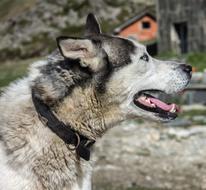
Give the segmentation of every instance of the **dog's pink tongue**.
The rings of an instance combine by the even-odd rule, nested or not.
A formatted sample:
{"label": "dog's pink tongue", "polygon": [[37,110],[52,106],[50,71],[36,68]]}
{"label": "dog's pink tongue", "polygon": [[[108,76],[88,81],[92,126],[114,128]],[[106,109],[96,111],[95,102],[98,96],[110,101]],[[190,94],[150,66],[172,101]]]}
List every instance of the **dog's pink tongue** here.
{"label": "dog's pink tongue", "polygon": [[174,107],[178,107],[174,104],[169,104],[169,105],[163,102],[158,99],[154,98],[149,98],[151,103],[155,104],[156,106],[166,111],[170,111],[172,108],[172,107],[176,106]]}

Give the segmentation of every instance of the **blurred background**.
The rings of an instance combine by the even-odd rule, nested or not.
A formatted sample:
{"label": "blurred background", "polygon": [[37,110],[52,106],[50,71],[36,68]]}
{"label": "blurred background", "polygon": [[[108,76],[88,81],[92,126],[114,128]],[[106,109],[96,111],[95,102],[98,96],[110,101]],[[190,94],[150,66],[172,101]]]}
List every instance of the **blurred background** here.
{"label": "blurred background", "polygon": [[149,53],[159,59],[177,59],[193,65],[193,75],[192,82],[182,94],[170,97],[170,101],[174,101],[181,105],[181,114],[175,121],[163,124],[142,120],[128,121],[110,131],[97,143],[95,157],[96,161],[93,178],[93,189],[99,190],[206,190],[206,0],[112,0],[42,0],[0,0],[0,91],[4,89],[10,82],[25,75],[29,64],[38,60],[43,59],[56,48],[55,38],[60,35],[79,36],[83,33],[86,17],[89,12],[95,13],[101,24],[103,32],[110,34],[117,35],[137,40],[146,46]]}

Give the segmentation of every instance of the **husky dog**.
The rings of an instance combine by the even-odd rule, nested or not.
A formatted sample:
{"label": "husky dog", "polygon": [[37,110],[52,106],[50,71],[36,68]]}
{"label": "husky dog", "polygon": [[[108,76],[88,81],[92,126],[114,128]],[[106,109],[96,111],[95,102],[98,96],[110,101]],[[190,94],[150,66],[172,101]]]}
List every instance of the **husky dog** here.
{"label": "husky dog", "polygon": [[96,139],[100,137],[110,128],[125,120],[140,117],[163,121],[173,120],[177,116],[178,108],[175,104],[166,104],[152,94],[157,93],[176,93],[183,90],[191,79],[191,66],[171,61],[160,61],[153,58],[147,53],[145,47],[136,42],[123,38],[102,34],[98,22],[93,14],[89,14],[87,18],[85,34],[83,38],[76,38],[63,36],[57,38],[58,48],[44,61],[39,61],[31,66],[28,76],[10,85],[3,93],[0,100],[0,190],[85,190],[91,188],[90,181],[92,166],[90,158],[90,151]]}

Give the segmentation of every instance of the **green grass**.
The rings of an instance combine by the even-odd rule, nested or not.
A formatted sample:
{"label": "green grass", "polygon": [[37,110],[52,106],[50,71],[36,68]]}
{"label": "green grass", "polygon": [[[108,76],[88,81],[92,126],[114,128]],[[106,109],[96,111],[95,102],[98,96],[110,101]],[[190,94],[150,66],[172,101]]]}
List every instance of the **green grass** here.
{"label": "green grass", "polygon": [[32,59],[22,60],[14,62],[8,61],[6,63],[0,64],[0,88],[1,88],[8,85],[10,82],[15,80],[25,75],[27,71],[28,66],[33,62],[39,59],[40,58],[34,58]]}
{"label": "green grass", "polygon": [[203,71],[206,67],[206,52],[200,53],[190,53],[181,55],[177,55],[177,54],[170,52],[166,52],[168,53],[159,54],[157,57],[157,58],[165,60],[168,59],[185,59],[186,63],[191,64],[196,70],[197,71]]}

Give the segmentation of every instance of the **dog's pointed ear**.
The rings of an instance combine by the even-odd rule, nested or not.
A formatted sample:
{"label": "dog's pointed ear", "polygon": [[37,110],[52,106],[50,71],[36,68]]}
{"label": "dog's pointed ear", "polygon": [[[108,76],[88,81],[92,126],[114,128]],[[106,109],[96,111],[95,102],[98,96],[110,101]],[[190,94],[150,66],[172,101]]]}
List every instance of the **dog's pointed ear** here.
{"label": "dog's pointed ear", "polygon": [[87,36],[96,35],[101,33],[100,25],[99,24],[94,14],[90,13],[89,13],[87,17],[86,24],[86,26],[84,35]]}
{"label": "dog's pointed ear", "polygon": [[94,46],[91,40],[87,39],[79,38],[74,38],[61,36],[56,39],[57,40],[57,44],[59,48],[60,52],[61,53],[63,57],[71,59],[77,59],[88,58],[93,58],[91,57],[95,56],[95,51]]}
{"label": "dog's pointed ear", "polygon": [[85,38],[80,38],[62,37],[58,37],[57,40],[57,44],[61,53],[63,57],[70,59],[79,59],[80,61],[80,65],[83,67],[89,67],[91,71],[96,72],[97,72],[103,68],[105,64],[105,62],[107,55],[103,50],[96,47],[94,43],[90,40]]}

